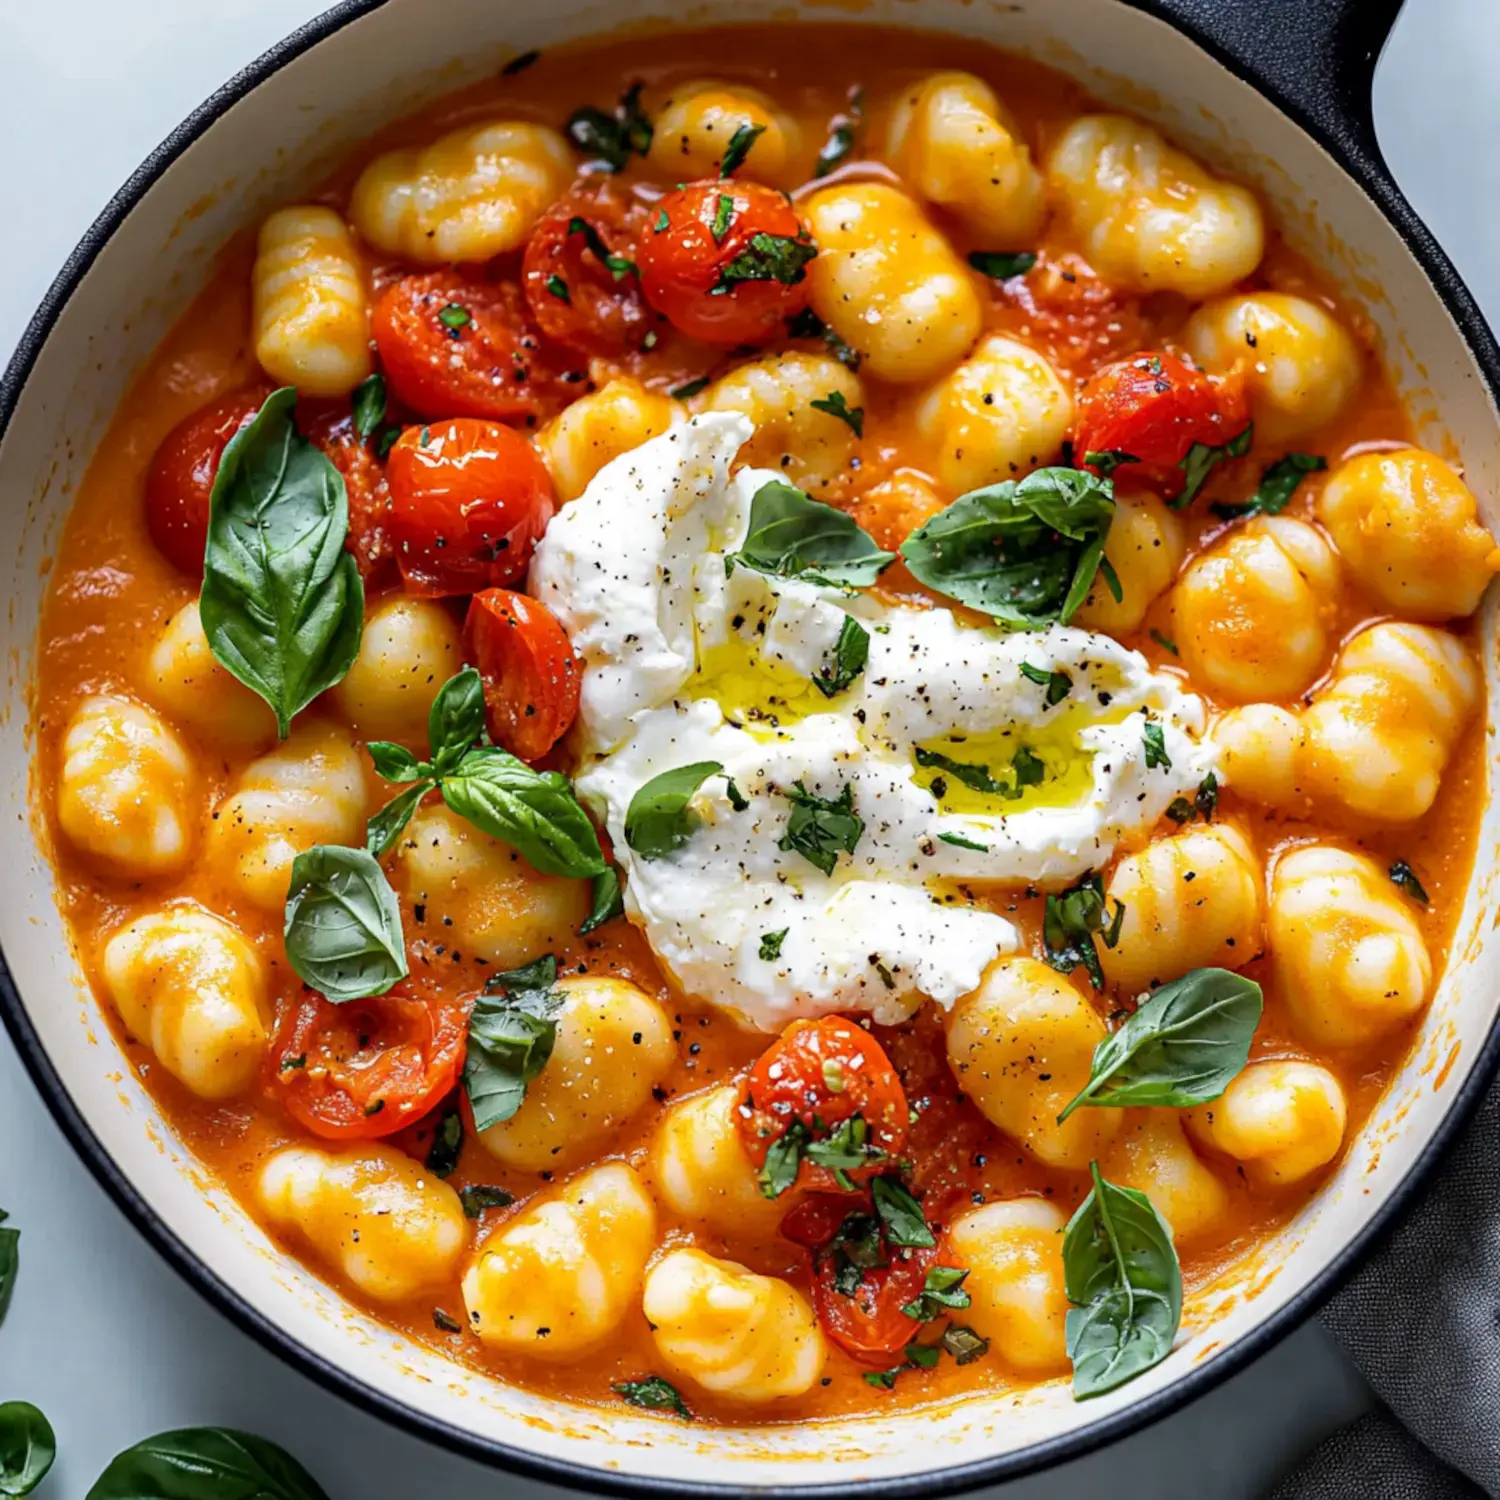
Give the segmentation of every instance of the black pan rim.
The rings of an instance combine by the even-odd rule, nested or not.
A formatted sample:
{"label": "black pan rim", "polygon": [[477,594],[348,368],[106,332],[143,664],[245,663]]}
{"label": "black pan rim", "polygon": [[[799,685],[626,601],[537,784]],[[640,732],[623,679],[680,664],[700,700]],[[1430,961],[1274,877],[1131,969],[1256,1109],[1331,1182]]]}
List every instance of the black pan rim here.
{"label": "black pan rim", "polygon": [[[1303,1325],[1351,1277],[1429,1182],[1443,1153],[1475,1110],[1500,1062],[1500,1021],[1493,1027],[1468,1076],[1418,1157],[1362,1230],[1294,1297],[1234,1345],[1182,1374],[1170,1386],[1089,1425],[1018,1450],[939,1470],[854,1481],[781,1485],[720,1484],[624,1473],[529,1452],[429,1417],[310,1351],[246,1301],[174,1234],[139,1193],[80,1114],[32,1025],[4,956],[0,951],[0,1017],[46,1107],[94,1178],[144,1237],[200,1295],[246,1334],[302,1374],[361,1409],[441,1448],[507,1471],[572,1489],[625,1495],[713,1500],[736,1496],[799,1500],[924,1500],[1009,1480],[1073,1460],[1154,1424],[1215,1388]],[[0,442],[53,327],[100,252],[159,177],[227,111],[285,65],[383,5],[386,0],[342,0],[249,63],[188,116],[146,159],[105,206],[63,265],[25,329],[0,379]],[[1238,60],[1152,0],[1117,0],[1173,26],[1303,129],[1373,202],[1395,229],[1459,329],[1492,393],[1500,390],[1500,349],[1463,281],[1418,216],[1376,164],[1355,157],[1294,104],[1269,94]]]}

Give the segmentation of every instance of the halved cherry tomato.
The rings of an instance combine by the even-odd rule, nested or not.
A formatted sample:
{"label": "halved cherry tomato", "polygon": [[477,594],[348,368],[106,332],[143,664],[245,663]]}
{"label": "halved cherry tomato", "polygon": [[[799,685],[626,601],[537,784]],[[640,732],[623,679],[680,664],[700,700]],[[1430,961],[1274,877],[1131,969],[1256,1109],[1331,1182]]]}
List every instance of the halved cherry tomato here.
{"label": "halved cherry tomato", "polygon": [[542,757],[570,727],[578,711],[580,696],[579,664],[562,626],[543,604],[520,594],[496,587],[474,595],[465,622],[465,657],[480,672],[483,682],[488,728],[494,741],[523,760],[534,761]]}
{"label": "halved cherry tomato", "polygon": [[371,324],[391,394],[420,415],[430,417],[470,416],[533,423],[561,403],[558,374],[526,321],[520,291],[514,284],[485,282],[451,269],[404,277],[385,290],[375,307]]}
{"label": "halved cherry tomato", "polygon": [[888,1265],[861,1270],[857,1286],[847,1295],[836,1288],[841,1266],[836,1255],[819,1256],[813,1283],[813,1303],[828,1337],[852,1357],[866,1363],[887,1365],[922,1333],[923,1323],[900,1310],[917,1299],[924,1289],[928,1270],[941,1261],[939,1247],[887,1248]]}
{"label": "halved cherry tomato", "polygon": [[785,322],[806,307],[808,292],[805,265],[817,252],[792,206],[783,195],[753,182],[711,180],[690,184],[665,195],[658,204],[656,217],[641,237],[636,254],[646,300],[683,333],[707,343],[727,347],[760,343],[784,331]]}
{"label": "halved cherry tomato", "polygon": [[829,1190],[880,1174],[904,1147],[908,1125],[908,1105],[902,1085],[882,1048],[866,1031],[839,1016],[794,1021],[756,1062],[741,1086],[737,1123],[744,1146],[757,1167],[763,1165],[772,1146],[795,1126],[807,1141],[825,1140],[855,1115],[865,1120],[868,1145],[879,1152],[868,1165],[844,1169],[846,1181],[841,1184],[833,1169],[802,1159],[797,1180],[804,1188]]}
{"label": "halved cherry tomato", "polygon": [[1195,442],[1218,447],[1240,434],[1248,419],[1243,387],[1238,377],[1214,378],[1164,350],[1146,350],[1103,367],[1088,379],[1079,395],[1072,439],[1076,462],[1084,463],[1089,452],[1127,454],[1135,460],[1120,471],[1120,478],[1180,490],[1184,476],[1178,467]]}
{"label": "halved cherry tomato", "polygon": [[[635,245],[631,211],[602,189],[599,193],[570,195],[548,209],[538,222],[527,245],[522,266],[523,287],[532,318],[546,337],[588,355],[617,355],[639,347],[653,317],[642,296],[634,263]],[[606,255],[616,259],[606,262],[598,253],[601,244]]]}
{"label": "halved cherry tomato", "polygon": [[387,463],[393,541],[406,592],[426,596],[460,595],[510,583],[522,575],[554,509],[554,494],[547,470],[526,438],[497,422],[458,418],[407,429],[393,446]]}
{"label": "halved cherry tomato", "polygon": [[318,1136],[331,1139],[361,1139],[387,1136],[425,1114],[456,1084],[465,1056],[469,1004],[418,981],[410,981],[387,995],[335,1005],[308,989],[283,1015],[268,1062],[272,1088],[292,1116]]}
{"label": "halved cherry tomato", "polygon": [[393,557],[390,529],[390,497],[384,465],[376,458],[369,441],[361,438],[355,430],[352,413],[347,403],[325,406],[321,406],[307,417],[305,434],[338,468],[344,480],[348,502],[348,534],[345,546],[355,558],[362,576],[368,578]]}
{"label": "halved cherry tomato", "polygon": [[232,437],[256,415],[271,389],[269,385],[258,385],[231,392],[187,417],[166,435],[153,457],[144,482],[147,529],[156,547],[173,565],[195,578],[202,576],[208,529],[210,496],[222,453]]}

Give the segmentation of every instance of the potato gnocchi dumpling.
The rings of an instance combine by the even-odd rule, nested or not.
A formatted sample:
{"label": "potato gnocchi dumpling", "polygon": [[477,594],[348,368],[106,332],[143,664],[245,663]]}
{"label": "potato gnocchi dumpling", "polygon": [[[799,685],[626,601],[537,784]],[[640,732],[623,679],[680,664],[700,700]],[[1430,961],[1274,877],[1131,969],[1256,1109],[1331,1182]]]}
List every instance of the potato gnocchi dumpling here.
{"label": "potato gnocchi dumpling", "polygon": [[489,1235],[463,1276],[463,1293],[471,1331],[488,1346],[543,1359],[568,1359],[600,1344],[638,1306],[643,1276],[656,1239],[656,1208],[633,1167],[616,1161],[571,1178],[556,1194],[532,1205]]}
{"label": "potato gnocchi dumpling", "polygon": [[460,628],[452,613],[439,601],[396,594],[383,598],[367,612],[357,657],[342,680],[332,690],[333,701],[362,739],[395,741],[426,756],[430,708],[442,686],[464,665]]}
{"label": "potato gnocchi dumpling", "polygon": [[255,1188],[265,1215],[284,1233],[302,1240],[367,1296],[395,1303],[447,1284],[469,1242],[471,1229],[456,1191],[413,1158],[387,1145],[367,1145],[341,1152],[292,1145],[274,1153],[261,1170]]}
{"label": "potato gnocchi dumpling", "polygon": [[544,209],[563,193],[574,173],[574,158],[565,140],[555,130],[530,122],[498,120],[456,128],[425,147],[397,149],[377,157],[363,170],[353,190],[350,218],[362,237],[378,250],[424,265],[482,261],[521,248]]}
{"label": "potato gnocchi dumpling", "polygon": [[760,128],[739,175],[774,186],[793,187],[796,181],[794,165],[800,149],[801,133],[795,118],[778,110],[774,102],[760,90],[710,79],[697,79],[674,84],[658,105],[646,164],[658,178],[671,184],[719,176],[721,160],[737,130]]}
{"label": "potato gnocchi dumpling", "polygon": [[898,173],[925,200],[951,212],[993,249],[1026,249],[1036,241],[1046,210],[1046,184],[1015,119],[988,84],[970,74],[949,72],[932,75],[906,90],[892,114],[886,153]]}
{"label": "potato gnocchi dumpling", "polygon": [[1148,125],[1122,115],[1081,116],[1062,133],[1048,153],[1046,169],[1052,200],[1091,265],[1104,276],[1144,292],[1171,291],[1195,300],[1221,293],[1251,273],[1261,261],[1265,232],[1259,205],[1250,190],[1214,177]]}
{"label": "potato gnocchi dumpling", "polygon": [[1211,302],[1194,313],[1182,335],[1189,353],[1203,368],[1217,373],[1236,371],[1243,376],[1258,440],[1282,445],[1334,420],[1347,406],[1360,384],[1364,360],[1351,334],[1326,309],[1306,299],[1282,293],[1260,292]]}
{"label": "potato gnocchi dumpling", "polygon": [[1088,1081],[1095,1047],[1107,1033],[1102,1018],[1072,984],[1047,965],[1033,958],[1000,958],[991,965],[978,989],[956,1001],[948,1024],[947,1051],[950,1066],[962,1089],[987,1118],[1048,1165],[1082,1172],[1105,1149],[1120,1127],[1117,1111],[1081,1108],[1059,1125],[1056,1117]]}
{"label": "potato gnocchi dumpling", "polygon": [[1279,858],[1272,872],[1268,929],[1279,993],[1300,1032],[1310,1044],[1345,1048],[1370,1042],[1418,1013],[1428,1001],[1433,969],[1423,936],[1409,905],[1383,869],[1367,857],[1329,846],[1308,846]]}
{"label": "potato gnocchi dumpling", "polygon": [[1500,553],[1490,532],[1479,521],[1476,499],[1456,472],[1440,458],[1414,447],[1392,452],[1365,453],[1345,462],[1326,481],[1319,498],[1319,515],[1352,575],[1391,609],[1410,619],[1440,621],[1473,613],[1500,563]]}
{"label": "potato gnocchi dumpling", "polygon": [[182,902],[137,917],[113,934],[103,948],[101,967],[106,989],[129,1034],[151,1050],[161,1065],[198,1097],[213,1100],[227,1099],[244,1091],[255,1079],[266,1048],[271,1010],[264,963],[237,928],[192,902]]}
{"label": "potato gnocchi dumpling", "polygon": [[1336,1076],[1322,1065],[1298,1059],[1268,1059],[1250,1064],[1230,1084],[1221,1097],[1186,1114],[1189,1129],[1203,1144],[1238,1161],[1258,1187],[1275,1188],[1295,1184],[1335,1159],[1342,1146],[1347,1122],[1345,1093]]}
{"label": "potato gnocchi dumpling", "polygon": [[527,1088],[524,1101],[514,1117],[485,1129],[478,1138],[491,1155],[510,1166],[533,1172],[567,1166],[607,1145],[614,1131],[644,1107],[677,1058],[671,1025],[661,1005],[632,983],[609,977],[572,976],[559,979],[555,987],[561,998],[553,1050],[542,1072]]}
{"label": "potato gnocchi dumpling", "polygon": [[1106,977],[1122,994],[1139,993],[1205,966],[1239,969],[1261,951],[1264,912],[1262,864],[1242,832],[1227,823],[1205,828],[1192,828],[1155,842],[1119,863],[1106,884],[1107,905],[1123,904],[1125,909],[1116,946],[1097,945]]}
{"label": "potato gnocchi dumpling", "polygon": [[1326,662],[1339,583],[1337,555],[1314,526],[1287,516],[1259,516],[1189,563],[1173,592],[1174,636],[1190,674],[1222,700],[1235,702],[1294,697],[1310,685]]}
{"label": "potato gnocchi dumpling", "polygon": [[1171,1228],[1176,1245],[1214,1238],[1224,1226],[1230,1210],[1229,1192],[1210,1167],[1197,1156],[1185,1133],[1181,1112],[1170,1108],[1140,1108],[1125,1111],[1121,1130],[1101,1168],[1109,1181],[1144,1193]]}
{"label": "potato gnocchi dumpling", "polygon": [[367,294],[352,237],[342,218],[330,208],[306,205],[281,209],[271,214],[261,227],[252,278],[253,302],[252,320],[256,358],[265,372],[280,385],[292,385],[307,395],[325,397],[345,396],[372,372]]}
{"label": "potato gnocchi dumpling", "polygon": [[852,183],[821,189],[800,205],[805,223],[820,250],[807,269],[811,308],[863,359],[862,367],[878,379],[904,384],[930,380],[962,358],[976,342],[982,327],[982,309],[972,276],[942,234],[928,222],[915,202],[897,188],[882,183]]}
{"label": "potato gnocchi dumpling", "polygon": [[1102,573],[1096,576],[1085,601],[1071,622],[1084,628],[1123,636],[1140,629],[1153,602],[1170,587],[1186,551],[1181,524],[1176,515],[1160,500],[1147,494],[1117,495],[1115,514],[1106,541],[1104,556],[1113,568],[1120,587],[1120,600],[1116,600]]}
{"label": "potato gnocchi dumpling", "polygon": [[1218,717],[1211,727],[1211,735],[1220,752],[1220,777],[1241,795],[1276,808],[1292,808],[1302,799],[1302,768],[1308,734],[1298,713],[1272,704],[1251,704],[1229,711]]}
{"label": "potato gnocchi dumpling", "polygon": [[1065,1293],[1062,1248],[1066,1217],[1055,1205],[1037,1197],[988,1203],[959,1215],[949,1228],[948,1241],[955,1255],[970,1271],[964,1286],[972,1301],[962,1318],[980,1336],[988,1339],[1009,1364],[1026,1375],[1042,1376],[1066,1369],[1065,1320],[1069,1304]]}
{"label": "potato gnocchi dumpling", "polygon": [[962,492],[1004,480],[1017,479],[1056,460],[1073,418],[1072,392],[1042,355],[1008,336],[991,335],[923,399],[916,412],[917,429],[936,454],[935,476],[951,490]]}
{"label": "potato gnocchi dumpling", "polygon": [[562,947],[574,936],[590,908],[589,882],[541,874],[533,869],[514,849],[485,834],[440,803],[429,803],[418,810],[396,847],[395,881],[422,910],[422,928],[450,948],[486,960],[500,971],[518,968]]}
{"label": "potato gnocchi dumpling", "polygon": [[821,1373],[827,1346],[809,1301],[784,1279],[758,1274],[735,1262],[718,1259],[694,1248],[671,1249],[647,1274],[642,1305],[658,1352],[673,1370],[704,1389],[731,1400],[749,1403],[767,1402],[807,1392]]}
{"label": "potato gnocchi dumpling", "polygon": [[156,712],[117,694],[84,698],[73,711],[61,740],[56,804],[59,827],[71,843],[105,871],[132,878],[166,876],[182,871],[192,854],[196,791],[192,761],[178,736]]}
{"label": "potato gnocchi dumpling", "polygon": [[537,435],[537,447],[551,476],[560,503],[565,504],[581,495],[596,474],[611,461],[671,427],[682,409],[670,397],[646,390],[637,381],[621,376],[573,402]]}

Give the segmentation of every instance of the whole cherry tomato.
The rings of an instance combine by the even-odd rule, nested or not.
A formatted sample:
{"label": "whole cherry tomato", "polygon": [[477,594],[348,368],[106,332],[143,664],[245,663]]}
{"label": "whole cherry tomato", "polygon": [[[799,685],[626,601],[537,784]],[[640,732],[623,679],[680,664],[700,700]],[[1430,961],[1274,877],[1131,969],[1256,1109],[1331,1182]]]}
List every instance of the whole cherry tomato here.
{"label": "whole cherry tomato", "polygon": [[909,1112],[903,1087],[882,1048],[867,1032],[842,1017],[833,1016],[793,1022],[757,1060],[741,1086],[737,1123],[745,1149],[757,1167],[763,1167],[773,1149],[793,1130],[798,1148],[836,1136],[848,1142],[850,1132],[839,1129],[857,1116],[863,1123],[863,1164],[835,1169],[801,1157],[796,1180],[803,1188],[829,1190],[863,1182],[885,1170],[906,1142]]}
{"label": "whole cherry tomato", "polygon": [[358,436],[349,404],[320,403],[306,418],[305,434],[335,464],[344,480],[348,503],[348,534],[345,546],[355,558],[362,576],[368,578],[393,557],[390,533],[390,496],[384,466],[372,450],[371,441]]}
{"label": "whole cherry tomato", "polygon": [[817,250],[787,198],[759,184],[721,179],[692,183],[662,197],[652,224],[641,237],[636,254],[646,300],[685,335],[722,347],[758,344],[784,331],[785,323],[805,307],[809,296],[805,268]]}
{"label": "whole cherry tomato", "polygon": [[554,511],[554,496],[548,471],[527,440],[508,426],[470,418],[458,418],[407,429],[392,448],[386,468],[391,497],[391,527],[396,557],[407,593],[426,596],[460,595],[510,583],[524,574],[534,547]]}
{"label": "whole cherry tomato", "polygon": [[520,291],[514,284],[483,282],[454,269],[404,277],[389,287],[376,304],[371,323],[390,392],[413,411],[428,418],[469,416],[531,423],[561,403],[559,373],[543,351],[536,333],[527,324]]}
{"label": "whole cherry tomato", "polygon": [[1184,475],[1178,467],[1195,443],[1218,447],[1244,431],[1248,418],[1242,385],[1237,377],[1220,378],[1208,375],[1166,351],[1146,350],[1100,368],[1085,384],[1078,398],[1072,439],[1076,462],[1085,463],[1089,453],[1126,454],[1134,461],[1120,468],[1120,477],[1176,491],[1182,488]]}
{"label": "whole cherry tomato", "polygon": [[257,414],[271,388],[267,385],[257,385],[229,393],[189,416],[166,435],[153,457],[144,482],[147,529],[157,549],[176,567],[197,579],[202,576],[208,529],[211,490],[222,454],[230,439]]}
{"label": "whole cherry tomato", "polygon": [[314,1134],[328,1139],[364,1139],[390,1135],[424,1115],[457,1083],[466,1050],[469,1003],[418,981],[409,981],[387,995],[335,1005],[308,989],[283,1014],[267,1064],[272,1092],[278,1094],[288,1112]]}
{"label": "whole cherry tomato", "polygon": [[546,337],[586,355],[614,356],[639,347],[653,319],[640,290],[631,212],[612,196],[603,192],[568,196],[542,214],[527,245],[522,266],[523,288],[532,319]]}
{"label": "whole cherry tomato", "polygon": [[537,761],[564,735],[577,715],[580,697],[580,665],[560,624],[545,606],[523,595],[497,588],[476,594],[470,604],[464,630],[466,660],[477,668],[483,680],[487,722],[492,740],[525,761]]}
{"label": "whole cherry tomato", "polygon": [[835,1255],[819,1256],[812,1285],[815,1310],[829,1338],[852,1357],[868,1364],[889,1365],[922,1331],[924,1322],[901,1311],[922,1296],[928,1271],[941,1260],[938,1247],[886,1248],[887,1265],[859,1270],[857,1283],[850,1287],[844,1277],[852,1276]]}

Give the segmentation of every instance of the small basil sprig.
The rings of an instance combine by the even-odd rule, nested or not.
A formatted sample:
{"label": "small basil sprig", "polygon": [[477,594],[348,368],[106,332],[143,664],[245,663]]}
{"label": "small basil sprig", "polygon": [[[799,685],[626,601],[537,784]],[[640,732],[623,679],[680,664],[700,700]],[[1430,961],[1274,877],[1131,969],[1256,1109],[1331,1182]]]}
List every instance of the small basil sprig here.
{"label": "small basil sprig", "polygon": [[1082,965],[1096,989],[1104,989],[1104,977],[1094,938],[1098,934],[1110,949],[1117,944],[1125,913],[1125,905],[1117,900],[1113,916],[1106,921],[1106,901],[1101,877],[1095,872],[1067,890],[1045,897],[1043,931],[1044,958],[1049,965],[1065,974]]}
{"label": "small basil sprig", "polygon": [[213,482],[200,612],[209,647],[218,662],[271,706],[284,739],[295,714],[345,675],[358,652],[363,624],[363,588],[354,559],[345,549],[349,510],[343,479],[331,460],[297,432],[292,417],[297,392],[288,386],[269,395],[258,413],[227,444]]}
{"label": "small basil sprig", "polygon": [[261,1500],[329,1500],[325,1492],[302,1465],[278,1445],[252,1434],[221,1428],[205,1427],[171,1431],[146,1439],[116,1456],[86,1495],[86,1500]]}
{"label": "small basil sprig", "polygon": [[726,567],[742,565],[767,575],[802,578],[814,583],[853,588],[873,585],[882,570],[895,560],[895,554],[881,550],[847,513],[817,501],[795,487],[779,481],[767,481],[752,497],[747,535],[740,549],[726,557]]}
{"label": "small basil sprig", "polygon": [[1194,442],[1183,460],[1176,466],[1184,472],[1184,485],[1177,497],[1169,502],[1172,508],[1186,508],[1197,495],[1215,467],[1226,460],[1241,458],[1248,453],[1253,441],[1253,421],[1244,430],[1221,445],[1208,445],[1201,442]]}
{"label": "small basil sprig", "polygon": [[365,850],[331,846],[315,846],[295,857],[285,910],[284,939],[288,958],[297,976],[335,1005],[385,993],[409,973],[400,913],[395,893],[374,857]]}
{"label": "small basil sprig", "polygon": [[1066,1296],[1073,1305],[1065,1317],[1065,1344],[1074,1371],[1073,1394],[1080,1400],[1107,1393],[1159,1363],[1170,1351],[1182,1317],[1182,1279],[1170,1228],[1143,1193],[1107,1182],[1092,1162],[1093,1188],[1065,1228],[1063,1251]]}
{"label": "small basil sprig", "polygon": [[555,987],[557,962],[549,955],[520,969],[492,975],[476,1000],[470,1019],[463,1083],[473,1111],[475,1127],[479,1132],[513,1117],[521,1107],[529,1083],[538,1076],[550,1058],[556,1040],[556,1016],[563,999]]}
{"label": "small basil sprig", "polygon": [[0,1403],[0,1496],[18,1497],[27,1495],[39,1485],[52,1466],[56,1453],[55,1434],[45,1415],[35,1406],[28,1402],[17,1400]]}
{"label": "small basil sprig", "polygon": [[1095,1046],[1089,1081],[1057,1117],[1059,1125],[1080,1106],[1110,1107],[1149,1106],[1191,1107],[1218,1098],[1246,1064],[1264,1003],[1260,985],[1240,975],[1220,968],[1199,968],[1160,988],[1118,1028]]}
{"label": "small basil sprig", "polygon": [[[0,1227],[0,1323],[3,1323],[10,1303],[19,1269],[19,1247],[20,1231],[14,1228]],[[4,1225],[9,1216],[4,1210],[0,1210],[0,1226]]]}
{"label": "small basil sprig", "polygon": [[900,548],[911,574],[934,591],[1016,628],[1035,629],[1068,621],[1085,600],[1102,563],[1104,546],[1115,511],[1112,482],[1093,473],[1067,468],[1038,469],[1019,481],[1006,481],[964,494],[911,534]]}

